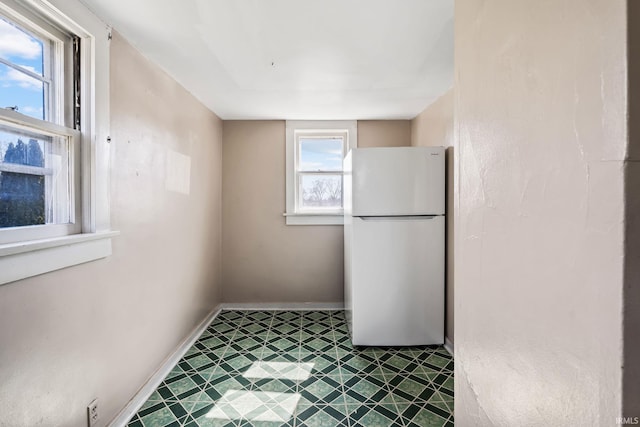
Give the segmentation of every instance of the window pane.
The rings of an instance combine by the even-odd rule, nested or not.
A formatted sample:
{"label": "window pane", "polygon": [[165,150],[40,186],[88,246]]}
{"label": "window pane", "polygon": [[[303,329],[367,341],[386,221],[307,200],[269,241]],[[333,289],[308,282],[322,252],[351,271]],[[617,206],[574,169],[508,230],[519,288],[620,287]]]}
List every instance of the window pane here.
{"label": "window pane", "polygon": [[342,175],[310,175],[305,174],[300,176],[300,194],[299,203],[301,208],[308,208],[333,210],[342,208]]}
{"label": "window pane", "polygon": [[11,23],[0,15],[0,57],[13,63],[28,69],[31,71],[43,76],[44,50],[42,41]]}
{"label": "window pane", "polygon": [[300,155],[299,164],[299,171],[342,171],[343,147],[344,142],[342,137],[326,137],[322,138],[316,137],[300,137],[299,142]]}
{"label": "window pane", "polygon": [[56,137],[13,129],[7,126],[0,126],[0,228],[46,224],[62,224],[71,222],[69,151],[69,141],[67,137]]}
{"label": "window pane", "polygon": [[11,67],[5,64],[0,64],[0,84],[2,88],[0,92],[0,108],[11,108],[23,114],[43,120],[49,117],[46,110],[49,85],[20,70],[26,70],[41,76],[45,77],[45,54],[44,41],[10,23],[7,19],[0,17],[0,57],[20,68]]}
{"label": "window pane", "polygon": [[30,76],[4,64],[0,64],[0,72],[2,88],[0,92],[0,108],[12,108],[21,113],[41,120],[45,119],[45,95],[46,85],[42,82]]}

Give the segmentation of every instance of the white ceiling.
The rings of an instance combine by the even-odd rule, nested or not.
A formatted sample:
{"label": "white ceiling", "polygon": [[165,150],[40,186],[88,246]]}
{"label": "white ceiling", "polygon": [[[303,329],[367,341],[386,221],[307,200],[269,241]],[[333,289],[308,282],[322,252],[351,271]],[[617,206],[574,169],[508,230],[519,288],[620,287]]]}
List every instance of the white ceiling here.
{"label": "white ceiling", "polygon": [[453,74],[453,0],[132,0],[83,0],[86,5],[223,119],[378,119],[413,118],[451,86]]}

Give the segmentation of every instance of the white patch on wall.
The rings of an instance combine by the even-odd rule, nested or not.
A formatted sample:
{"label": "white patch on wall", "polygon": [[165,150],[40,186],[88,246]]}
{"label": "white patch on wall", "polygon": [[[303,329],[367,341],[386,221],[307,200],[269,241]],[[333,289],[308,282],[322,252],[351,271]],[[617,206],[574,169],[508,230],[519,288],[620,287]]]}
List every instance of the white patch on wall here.
{"label": "white patch on wall", "polygon": [[190,156],[185,155],[172,150],[168,150],[166,160],[166,169],[165,186],[166,190],[181,193],[186,195],[190,194],[190,172],[191,160]]}

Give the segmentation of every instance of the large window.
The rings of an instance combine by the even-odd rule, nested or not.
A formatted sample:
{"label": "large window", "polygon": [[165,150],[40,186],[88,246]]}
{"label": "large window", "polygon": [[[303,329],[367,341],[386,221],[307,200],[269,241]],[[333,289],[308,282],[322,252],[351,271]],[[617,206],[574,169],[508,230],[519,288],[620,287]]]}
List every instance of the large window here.
{"label": "large window", "polygon": [[342,161],[348,149],[356,146],[357,130],[355,122],[287,121],[287,203],[287,224],[295,225],[330,224],[341,224],[343,211],[343,180]]}
{"label": "large window", "polygon": [[109,140],[108,132],[109,90],[109,29],[77,0],[0,0],[0,284],[6,283],[104,257],[111,253],[111,237],[116,234],[110,230],[108,198]]}
{"label": "large window", "polygon": [[[79,85],[79,75],[73,73],[78,56],[74,54],[74,44],[79,43],[74,35],[63,31],[40,17],[26,11],[19,12],[11,9],[5,9],[0,11],[0,78],[2,82],[2,94],[0,98],[0,243],[4,243],[74,234],[80,231],[81,211],[80,191],[79,122],[74,121],[75,105],[72,101]],[[21,227],[35,227],[26,231]]]}

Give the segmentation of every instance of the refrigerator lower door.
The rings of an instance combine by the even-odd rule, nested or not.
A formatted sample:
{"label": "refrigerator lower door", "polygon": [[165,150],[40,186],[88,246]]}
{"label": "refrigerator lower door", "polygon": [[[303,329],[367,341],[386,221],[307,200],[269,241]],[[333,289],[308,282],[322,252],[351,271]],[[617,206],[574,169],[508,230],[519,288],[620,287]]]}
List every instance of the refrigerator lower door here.
{"label": "refrigerator lower door", "polygon": [[439,344],[444,343],[444,254],[445,220],[444,216],[428,217],[352,217],[349,226],[349,237],[348,295],[346,295],[350,329],[353,345],[394,346]]}

